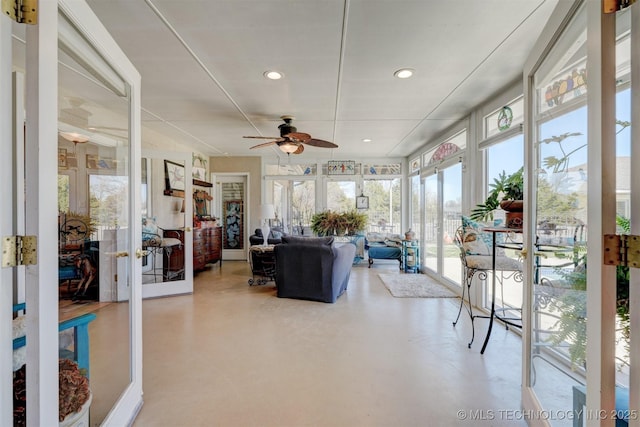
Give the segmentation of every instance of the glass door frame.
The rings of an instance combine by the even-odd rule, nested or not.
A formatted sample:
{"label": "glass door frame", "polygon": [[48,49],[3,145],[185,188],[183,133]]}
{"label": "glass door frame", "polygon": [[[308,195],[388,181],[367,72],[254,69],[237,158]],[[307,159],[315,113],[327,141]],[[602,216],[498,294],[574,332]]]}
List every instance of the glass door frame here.
{"label": "glass door frame", "polygon": [[[437,224],[436,249],[437,257],[436,264],[437,268],[434,270],[426,266],[425,257],[427,252],[425,247],[426,241],[425,237],[426,233],[425,214],[422,215],[422,233],[421,240],[422,252],[421,261],[422,269],[430,272],[450,284],[454,285],[456,289],[461,290],[462,284],[454,281],[444,275],[444,228],[443,224],[444,218],[444,200],[443,196],[444,188],[444,171],[458,164],[465,165],[465,153],[462,153],[458,156],[453,156],[436,165],[426,168],[421,171],[421,192],[422,206],[426,207],[425,186],[425,180],[430,175],[437,174]],[[461,170],[461,183],[464,188],[464,166]],[[460,190],[462,207],[464,203],[464,192],[462,187]]]}
{"label": "glass door frame", "polygon": [[[57,287],[39,285],[41,279],[56,276],[58,272],[57,257],[51,255],[57,253],[57,178],[57,145],[51,143],[53,135],[58,135],[58,18],[59,10],[73,23],[100,54],[109,59],[110,64],[130,87],[129,133],[129,156],[130,194],[129,215],[132,219],[139,210],[140,188],[132,183],[140,181],[140,144],[140,75],[114,41],[86,3],[81,1],[59,0],[55,2],[38,2],[38,25],[26,25],[26,92],[25,99],[26,111],[25,178],[25,216],[21,219],[15,206],[4,204],[1,213],[3,235],[18,234],[20,230],[19,222],[25,224],[24,234],[38,236],[38,264],[26,267],[26,282],[25,303],[31,311],[27,313],[27,366],[38,367],[27,374],[27,392],[29,425],[58,424],[58,304]],[[133,248],[141,245],[141,225],[134,221],[128,233],[129,243],[127,263],[131,290],[130,303],[130,383],[104,420],[104,425],[129,425],[142,404],[142,359],[140,261],[133,256]],[[11,93],[11,30],[12,22],[3,15],[0,27],[2,34],[0,82],[4,94]],[[3,136],[3,153],[20,152],[21,137],[11,138],[11,110],[12,97],[6,96],[1,108]],[[10,318],[8,311],[13,300],[13,268],[4,268],[1,275],[3,294],[1,311],[5,320]],[[11,348],[4,345],[1,358],[2,395],[8,397],[11,385],[10,366]],[[3,161],[8,170],[13,172],[12,179],[3,180],[3,188],[12,187],[7,193],[11,195],[21,178],[21,165],[9,164],[17,160],[10,155],[5,155]],[[6,410],[4,401],[11,399],[3,399],[0,424],[12,423],[12,410]],[[3,342],[9,342],[7,323],[3,321],[0,334]],[[22,123],[16,120],[16,134],[23,132]]]}
{"label": "glass door frame", "polygon": [[[568,27],[570,20],[582,5],[586,6],[587,22],[587,73],[589,77],[589,90],[587,96],[588,122],[588,176],[592,176],[588,190],[588,206],[589,230],[593,242],[603,241],[599,236],[606,234],[615,234],[615,69],[615,56],[606,52],[615,52],[615,14],[603,14],[601,2],[576,0],[572,2],[559,2],[528,59],[523,71],[523,85],[525,89],[525,127],[525,211],[524,242],[527,254],[535,254],[536,223],[530,220],[536,213],[536,189],[531,185],[535,180],[537,156],[535,145],[537,130],[535,119],[536,94],[534,84],[534,75],[563,31]],[[615,290],[611,292],[601,284],[615,282],[615,266],[603,266],[603,245],[595,243],[589,246],[587,280],[587,303],[589,320],[587,324],[587,355],[588,359],[586,409],[592,413],[612,413],[615,406],[615,370],[614,366],[615,320],[611,308],[615,308]],[[544,410],[533,388],[532,381],[532,368],[533,280],[534,256],[527,256],[525,262],[524,278],[525,286],[523,313],[523,325],[522,405],[525,410]],[[530,420],[529,425],[549,425],[549,420]],[[637,378],[631,390],[632,399],[638,396]],[[602,420],[594,417],[587,420],[588,425],[599,425]],[[638,16],[638,8],[636,4],[634,12]],[[628,409],[636,409],[631,404]],[[638,96],[634,101],[637,107]]]}
{"label": "glass door frame", "polygon": [[224,226],[225,222],[224,217],[224,209],[222,195],[222,182],[241,182],[244,184],[243,203],[243,249],[224,249],[224,237],[223,235],[222,260],[248,260],[249,248],[249,235],[253,233],[252,223],[251,194],[251,182],[249,173],[237,172],[211,172],[211,181],[214,185],[213,189],[214,193],[213,197],[214,201],[212,208],[213,213],[219,220],[219,225],[222,226],[222,233],[225,233]]}
{"label": "glass door frame", "polygon": [[[192,154],[190,153],[149,150],[142,150],[142,157],[152,160],[168,160],[183,164],[185,176],[184,205],[184,220],[182,228],[183,232],[184,277],[180,280],[172,280],[153,283],[146,283],[142,285],[142,298],[150,298],[193,293],[193,281],[194,277],[193,268],[193,200],[192,196],[193,192],[192,175]],[[151,188],[155,195],[160,193],[164,187],[163,183],[153,182]],[[153,206],[158,207],[159,204],[152,202],[151,217],[157,216],[153,211]],[[152,176],[147,178],[151,180],[154,174],[152,168]],[[164,261],[164,252],[162,252],[163,263]],[[141,179],[137,184],[141,186]],[[154,200],[151,195],[149,200]],[[160,175],[164,176],[164,170]]]}

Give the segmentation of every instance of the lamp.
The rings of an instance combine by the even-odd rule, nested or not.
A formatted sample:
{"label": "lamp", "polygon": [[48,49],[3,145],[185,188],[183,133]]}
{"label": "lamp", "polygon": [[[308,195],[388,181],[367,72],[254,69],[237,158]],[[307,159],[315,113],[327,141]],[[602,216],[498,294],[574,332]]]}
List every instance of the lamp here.
{"label": "lamp", "polygon": [[285,142],[279,145],[280,150],[284,152],[284,153],[291,154],[296,152],[299,148],[298,144],[291,142]]}
{"label": "lamp", "polygon": [[270,232],[270,228],[268,220],[274,218],[275,214],[274,204],[260,204],[260,218],[263,223],[261,229],[264,240],[263,244],[265,247],[268,243],[268,237]]}

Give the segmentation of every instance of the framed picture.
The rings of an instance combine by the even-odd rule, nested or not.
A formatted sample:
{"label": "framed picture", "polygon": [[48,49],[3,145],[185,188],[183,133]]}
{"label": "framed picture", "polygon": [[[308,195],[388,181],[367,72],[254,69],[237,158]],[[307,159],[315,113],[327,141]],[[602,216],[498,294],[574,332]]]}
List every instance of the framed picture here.
{"label": "framed picture", "polygon": [[164,160],[165,170],[165,184],[166,190],[179,190],[184,191],[186,187],[185,184],[185,169],[183,165],[168,160]]}
{"label": "framed picture", "polygon": [[205,168],[197,167],[193,167],[192,170],[192,175],[193,179],[201,180],[202,181],[206,181],[206,170]]}
{"label": "framed picture", "polygon": [[356,208],[359,209],[368,209],[369,207],[369,197],[367,196],[361,195],[356,197]]}
{"label": "framed picture", "polygon": [[335,161],[329,160],[327,166],[327,175],[355,175],[355,161]]}
{"label": "framed picture", "polygon": [[67,167],[67,150],[63,148],[58,148],[58,167],[61,168],[66,169]]}
{"label": "framed picture", "polygon": [[75,169],[78,167],[77,158],[75,153],[67,152],[66,160],[67,168],[71,169]]}

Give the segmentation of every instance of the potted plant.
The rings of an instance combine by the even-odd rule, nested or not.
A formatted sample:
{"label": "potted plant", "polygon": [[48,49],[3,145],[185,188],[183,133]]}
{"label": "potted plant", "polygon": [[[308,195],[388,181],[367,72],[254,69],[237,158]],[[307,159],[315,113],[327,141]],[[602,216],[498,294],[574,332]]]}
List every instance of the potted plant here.
{"label": "potted plant", "polygon": [[311,227],[313,232],[319,236],[342,235],[348,232],[352,234],[365,229],[369,217],[364,213],[360,213],[354,210],[343,213],[338,213],[328,210],[313,214],[311,221]]}
{"label": "potted plant", "polygon": [[493,219],[493,211],[500,207],[507,212],[506,219],[506,226],[512,228],[522,228],[523,195],[524,189],[523,167],[508,176],[504,170],[490,185],[491,190],[489,192],[485,202],[477,205],[472,209],[470,217],[475,220],[488,220]]}
{"label": "potted plant", "polygon": [[329,236],[334,234],[336,227],[336,218],[337,214],[329,210],[325,210],[314,214],[311,219],[311,228],[314,233],[318,236]]}
{"label": "potted plant", "polygon": [[347,230],[349,234],[356,234],[364,230],[366,226],[368,221],[368,217],[366,213],[360,212],[354,209],[347,212],[343,214],[345,221]]}

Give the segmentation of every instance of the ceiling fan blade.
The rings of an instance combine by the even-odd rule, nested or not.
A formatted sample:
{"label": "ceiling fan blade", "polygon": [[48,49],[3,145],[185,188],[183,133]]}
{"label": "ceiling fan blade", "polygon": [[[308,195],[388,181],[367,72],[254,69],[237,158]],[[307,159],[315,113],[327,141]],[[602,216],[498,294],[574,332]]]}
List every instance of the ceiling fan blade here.
{"label": "ceiling fan blade", "polygon": [[292,132],[283,136],[295,142],[305,142],[311,139],[311,135],[307,134],[308,133],[296,132]]}
{"label": "ceiling fan blade", "polygon": [[284,140],[284,139],[280,137],[276,137],[256,136],[243,136],[243,138],[260,139],[267,139],[280,140]]}
{"label": "ceiling fan blade", "polygon": [[301,154],[304,150],[304,146],[301,144],[300,144],[297,149],[297,150],[292,153],[293,154]]}
{"label": "ceiling fan blade", "polygon": [[312,138],[306,141],[303,141],[305,144],[317,147],[328,148],[338,148],[338,145],[334,143],[328,141]]}
{"label": "ceiling fan blade", "polygon": [[250,147],[250,149],[260,148],[269,146],[277,144],[280,141],[271,141],[264,143],[260,144]]}

